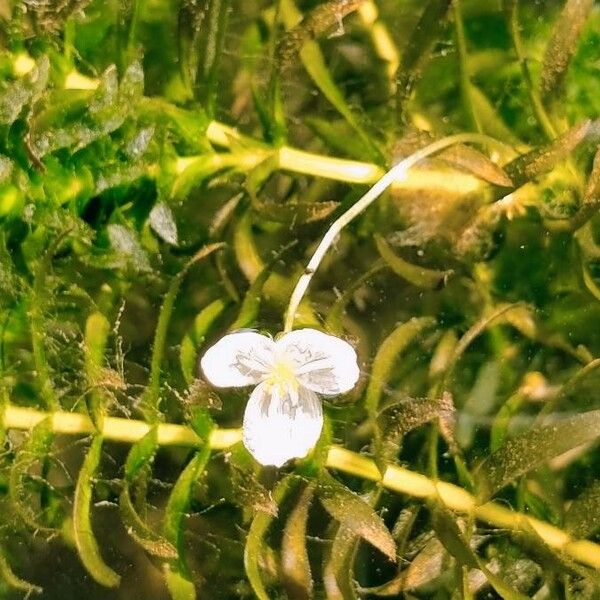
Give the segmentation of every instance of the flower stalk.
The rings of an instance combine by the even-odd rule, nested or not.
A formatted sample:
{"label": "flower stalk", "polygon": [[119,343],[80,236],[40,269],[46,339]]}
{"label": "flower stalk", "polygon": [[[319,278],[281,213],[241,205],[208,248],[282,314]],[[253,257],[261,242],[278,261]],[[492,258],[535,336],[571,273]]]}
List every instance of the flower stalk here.
{"label": "flower stalk", "polygon": [[[600,545],[588,540],[581,540],[571,537],[566,531],[540,520],[512,510],[494,501],[479,505],[474,496],[462,488],[453,484],[434,480],[422,474],[394,465],[389,465],[383,475],[372,459],[333,444],[329,450],[326,461],[326,467],[378,483],[391,491],[423,499],[437,499],[453,510],[497,527],[518,531],[534,530],[547,545],[560,551],[571,558],[583,564],[600,570]],[[49,413],[32,409],[9,405],[4,409],[3,422],[6,429],[27,430],[51,415],[53,429],[56,434],[75,435],[90,435],[96,431],[90,418],[86,414],[57,411]],[[113,417],[105,417],[101,434],[105,440],[126,443],[134,443],[143,437],[150,429],[150,425],[143,421]],[[183,425],[162,423],[157,426],[158,444],[166,446],[202,447],[202,442],[192,429]],[[224,450],[241,440],[241,429],[215,429],[211,432],[209,443],[211,450]]]}

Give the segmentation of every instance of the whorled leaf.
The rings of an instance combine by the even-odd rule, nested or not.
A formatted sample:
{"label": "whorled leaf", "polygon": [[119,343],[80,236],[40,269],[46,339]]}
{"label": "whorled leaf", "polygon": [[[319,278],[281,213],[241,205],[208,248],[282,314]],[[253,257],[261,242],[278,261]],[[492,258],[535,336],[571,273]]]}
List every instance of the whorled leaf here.
{"label": "whorled leaf", "polygon": [[359,496],[327,473],[323,471],[317,489],[317,496],[329,514],[343,526],[356,535],[367,541],[379,550],[392,561],[396,561],[396,549],[395,542],[380,516]]}
{"label": "whorled leaf", "polygon": [[317,87],[354,130],[369,151],[372,158],[380,162],[383,158],[382,153],[357,116],[347,102],[331,74],[321,51],[317,43],[313,38],[334,25],[339,27],[344,16],[357,9],[363,0],[336,0],[322,4],[316,8],[296,25],[300,15],[292,0],[287,0],[282,7],[283,20],[289,30],[278,47],[278,58],[283,68],[290,64],[298,53],[305,69]]}
{"label": "whorled leaf", "polygon": [[236,318],[229,328],[232,331],[245,328],[254,324],[260,310],[263,287],[271,275],[273,269],[282,256],[293,244],[289,244],[274,255],[272,259],[267,263],[257,276],[251,283],[245,295]]}
{"label": "whorled leaf", "polygon": [[513,187],[513,182],[501,166],[492,161],[484,154],[467,145],[461,144],[457,144],[439,153],[437,157],[452,165],[465,170],[488,182],[501,187]]}
{"label": "whorled leaf", "polygon": [[38,158],[62,148],[71,148],[79,150],[120,128],[134,109],[143,92],[143,71],[140,63],[134,62],[126,70],[120,82],[117,77],[117,71],[114,65],[108,68],[101,77],[99,85],[87,106],[85,117],[74,118],[70,123],[60,123],[61,115],[58,124],[53,124],[49,118],[42,115],[32,121],[31,140],[31,150]]}
{"label": "whorled leaf", "polygon": [[79,555],[84,566],[96,582],[107,587],[117,587],[121,579],[119,575],[104,562],[93,531],[91,514],[94,479],[101,459],[103,439],[100,434],[93,437],[92,443],[85,456],[77,481],[73,503],[73,523],[75,543]]}
{"label": "whorled leaf", "polygon": [[283,533],[281,552],[281,566],[283,583],[289,597],[299,600],[311,600],[313,591],[313,582],[306,544],[307,544],[307,523],[309,510],[316,486],[311,482],[303,490],[295,506],[288,517]]}
{"label": "whorled leaf", "polygon": [[387,264],[383,259],[379,259],[373,264],[371,268],[362,275],[351,282],[345,288],[343,292],[328,312],[326,319],[326,328],[335,334],[340,335],[343,333],[342,319],[348,305],[356,292],[362,288],[375,274],[387,268]]}
{"label": "whorled leaf", "polygon": [[510,482],[551,459],[564,453],[573,448],[600,438],[600,410],[595,410],[560,419],[552,423],[536,428],[510,439],[482,462],[477,471],[477,477],[480,487],[480,497],[485,498],[490,497]]}
{"label": "whorled leaf", "polygon": [[175,304],[182,282],[189,271],[193,266],[202,261],[216,251],[223,248],[224,243],[215,243],[205,245],[193,255],[170,281],[160,309],[152,347],[152,352],[148,385],[141,398],[141,406],[150,420],[156,420],[160,415],[160,402],[161,368],[167,340],[168,327]]}

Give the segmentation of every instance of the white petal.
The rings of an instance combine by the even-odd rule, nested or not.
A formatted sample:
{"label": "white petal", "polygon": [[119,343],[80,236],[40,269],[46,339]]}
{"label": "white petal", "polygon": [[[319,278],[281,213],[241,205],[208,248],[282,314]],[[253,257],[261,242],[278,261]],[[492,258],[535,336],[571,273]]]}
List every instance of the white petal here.
{"label": "white petal", "polygon": [[226,335],[206,351],[200,362],[201,368],[205,376],[212,385],[219,387],[241,387],[258,383],[264,379],[270,371],[273,363],[275,344],[272,339],[252,331],[241,331]]}
{"label": "white petal", "polygon": [[[304,458],[315,445],[320,435],[323,423],[321,402],[314,392],[302,387],[297,390],[297,394],[291,394],[276,385],[272,386],[264,381],[253,392],[246,407],[243,425],[243,443],[259,463],[279,467],[292,458]],[[293,396],[297,396],[297,405],[293,405]]]}
{"label": "white petal", "polygon": [[356,352],[352,346],[341,339],[314,329],[307,328],[293,331],[283,336],[276,342],[278,355],[283,352],[294,367],[295,373],[301,384],[318,393],[328,395],[334,395],[346,392],[354,387],[359,377],[359,371]]}

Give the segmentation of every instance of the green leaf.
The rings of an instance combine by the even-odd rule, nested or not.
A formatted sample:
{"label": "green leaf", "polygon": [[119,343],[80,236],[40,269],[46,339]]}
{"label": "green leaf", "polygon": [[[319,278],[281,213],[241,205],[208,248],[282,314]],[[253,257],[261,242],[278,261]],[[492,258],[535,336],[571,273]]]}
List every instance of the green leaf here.
{"label": "green leaf", "polygon": [[170,494],[165,511],[164,534],[167,540],[176,548],[178,553],[177,570],[188,577],[188,570],[184,554],[184,520],[192,499],[192,493],[195,485],[202,474],[208,462],[211,452],[209,447],[205,446],[195,454],[178,478]]}
{"label": "green leaf", "polygon": [[122,520],[127,532],[135,541],[150,554],[157,557],[165,559],[176,559],[178,555],[175,547],[151,528],[148,525],[140,516],[136,510],[131,499],[129,483],[125,482],[119,498],[119,507]]}
{"label": "green leaf", "polygon": [[219,298],[208,305],[199,312],[194,321],[194,324],[182,340],[180,348],[180,364],[185,381],[189,385],[194,381],[197,365],[197,354],[215,320],[220,316],[227,306],[227,302]]}
{"label": "green leaf", "polygon": [[166,346],[168,329],[174,305],[182,283],[190,268],[224,246],[223,242],[205,245],[190,258],[181,269],[171,280],[160,309],[153,342],[149,380],[141,401],[142,408],[150,421],[160,418],[160,400],[161,368],[164,351]]}
{"label": "green leaf", "polygon": [[484,154],[467,145],[461,144],[457,144],[449,148],[438,154],[437,157],[452,165],[468,171],[485,181],[501,187],[513,187],[513,183],[502,167],[501,167],[491,160]]}
{"label": "green leaf", "polygon": [[197,99],[206,109],[209,117],[213,117],[216,109],[216,103],[220,70],[219,66],[223,52],[224,43],[230,9],[230,0],[209,0],[203,3],[203,16],[201,26],[198,32],[198,39],[199,43],[198,54],[199,58],[197,71],[195,75],[195,86]]}
{"label": "green leaf", "polygon": [[451,271],[441,271],[430,269],[409,263],[393,252],[390,246],[381,235],[375,233],[374,238],[377,249],[381,256],[393,271],[398,275],[410,283],[421,288],[434,290],[443,287],[453,272]]}
{"label": "green leaf", "polygon": [[322,53],[318,45],[314,40],[306,41],[300,51],[300,56],[303,64],[308,74],[320,90],[329,101],[346,120],[369,150],[372,159],[378,162],[382,162],[382,154],[375,144],[373,143],[372,138],[366,131],[353,111],[347,103],[342,93],[331,76]]}
{"label": "green leaf", "polygon": [[456,449],[456,443],[454,439],[456,412],[450,393],[445,392],[440,399],[405,399],[387,406],[382,410],[378,417],[383,439],[386,447],[385,455],[390,456],[397,454],[399,440],[407,433],[431,421],[439,421],[441,433],[452,449]]}
{"label": "green leaf", "polygon": [[25,106],[37,98],[47,85],[49,74],[50,63],[47,55],[42,55],[36,62],[34,68],[20,80],[10,84],[0,92],[0,124],[11,125],[16,121]]}
{"label": "green leaf", "polygon": [[73,520],[75,543],[80,557],[85,567],[96,582],[107,587],[117,587],[120,582],[120,576],[111,569],[103,560],[92,527],[91,514],[93,490],[93,481],[101,459],[103,439],[101,435],[96,435],[86,455],[78,476],[73,503]]}
{"label": "green leaf", "polygon": [[141,273],[151,271],[150,263],[147,255],[145,251],[142,247],[136,233],[127,226],[118,224],[109,224],[107,228],[108,237],[115,254],[114,268],[127,269],[128,268]]}
{"label": "green leaf", "polygon": [[0,580],[4,582],[11,589],[24,593],[26,598],[33,594],[42,594],[44,590],[40,587],[22,579],[15,574],[12,569],[5,556],[4,551],[0,550]]}
{"label": "green leaf", "polygon": [[89,396],[89,411],[96,427],[100,427],[100,420],[103,414],[106,401],[106,395],[96,387],[101,385],[103,378],[105,354],[107,344],[111,329],[110,324],[104,315],[99,312],[93,312],[86,320],[84,336],[84,361],[86,376],[91,389]]}
{"label": "green leaf", "polygon": [[33,427],[24,443],[17,451],[10,469],[9,482],[9,496],[12,506],[16,513],[30,529],[46,532],[52,531],[40,518],[32,506],[32,501],[26,489],[25,479],[30,468],[36,464],[46,461],[51,450],[54,439],[54,434],[52,426],[52,418],[48,417]]}
{"label": "green leaf", "polygon": [[296,505],[292,510],[287,520],[283,533],[281,552],[281,565],[283,582],[290,598],[301,600],[308,600],[312,598],[313,586],[312,576],[306,547],[307,541],[306,535],[308,515],[314,492],[315,487],[312,483],[307,485],[301,494]]}
{"label": "green leaf", "polygon": [[428,317],[423,317],[412,319],[399,325],[382,343],[378,349],[372,365],[371,376],[365,395],[365,406],[372,419],[376,417],[383,389],[391,377],[393,369],[400,354],[424,331],[435,324],[435,319]]}
{"label": "green leaf", "polygon": [[172,600],[196,600],[196,590],[194,584],[174,568],[172,568],[169,564],[165,564],[163,569],[168,590]]}
{"label": "green leaf", "polygon": [[600,437],[600,410],[595,410],[560,419],[551,424],[533,429],[507,441],[504,445],[485,459],[477,471],[477,478],[480,484],[480,495],[486,499],[515,479],[553,458],[569,450],[585,443],[593,441]]}
{"label": "green leaf", "polygon": [[457,525],[454,515],[447,510],[443,504],[438,503],[432,505],[431,510],[433,526],[439,539],[450,554],[461,564],[469,568],[478,569],[482,571],[491,585],[501,598],[505,600],[523,600],[527,598],[509,586],[498,576],[490,571],[485,564],[475,553],[471,548],[468,541]]}
{"label": "green leaf", "polygon": [[577,125],[549,144],[537,148],[516,158],[503,168],[513,182],[515,187],[519,187],[550,170],[559,163],[567,158],[576,147],[584,141],[590,130],[591,121],[585,121]]}
{"label": "green leaf", "polygon": [[234,502],[244,509],[250,509],[255,512],[264,512],[274,517],[277,517],[278,509],[269,490],[259,480],[256,461],[252,457],[241,441],[230,448],[228,462],[230,469],[230,478],[231,490]]}
{"label": "green leaf", "polygon": [[581,32],[594,5],[594,0],[567,0],[554,28],[553,32],[545,51],[542,67],[541,82],[541,95],[547,99],[559,95],[562,90],[567,70],[572,57],[574,55]]}
{"label": "green leaf", "polygon": [[392,561],[396,561],[396,548],[394,540],[381,518],[362,498],[325,472],[321,476],[317,490],[317,495],[327,512],[343,526],[370,543],[384,554]]}
{"label": "green leaf", "polygon": [[594,481],[576,498],[572,501],[565,515],[565,527],[575,538],[587,538],[597,533],[600,528],[600,481]]}
{"label": "green leaf", "polygon": [[429,0],[426,5],[418,21],[412,29],[404,48],[396,76],[396,108],[399,121],[404,121],[406,103],[421,75],[425,62],[429,60],[431,51],[443,32],[451,0]]}
{"label": "green leaf", "polygon": [[[263,549],[264,542],[264,538],[270,526],[275,519],[274,515],[264,512],[257,512],[253,519],[248,532],[244,549],[244,564],[246,575],[254,593],[259,600],[270,600],[270,597],[265,587],[261,573],[260,560]],[[296,483],[296,480],[290,474],[279,481],[273,490],[272,494],[275,504],[279,506]]]}
{"label": "green leaf", "polygon": [[354,553],[359,536],[355,533],[351,527],[344,524],[339,524],[323,570],[323,581],[328,600],[359,600],[356,590],[356,584],[353,577],[353,561]]}

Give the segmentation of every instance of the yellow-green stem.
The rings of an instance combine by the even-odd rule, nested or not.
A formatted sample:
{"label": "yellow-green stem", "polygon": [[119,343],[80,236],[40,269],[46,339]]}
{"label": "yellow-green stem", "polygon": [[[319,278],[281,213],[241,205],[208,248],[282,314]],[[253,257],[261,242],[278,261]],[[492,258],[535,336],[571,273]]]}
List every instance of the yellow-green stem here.
{"label": "yellow-green stem", "polygon": [[[559,550],[581,563],[600,569],[600,545],[590,541],[574,539],[566,532],[550,524],[514,511],[495,502],[478,505],[473,495],[456,485],[432,479],[426,476],[395,465],[389,465],[383,475],[373,460],[336,445],[329,448],[326,463],[327,467],[382,484],[386,489],[418,498],[439,498],[450,509],[468,515],[495,526],[512,530],[525,530],[532,528],[551,547]],[[51,415],[53,428],[56,434],[87,435],[95,432],[94,425],[88,416],[80,413],[60,412],[48,413],[32,409],[8,405],[4,410],[3,422],[7,429],[27,430]],[[150,425],[142,421],[112,417],[105,417],[101,434],[105,440],[129,443],[137,442],[149,431]],[[158,444],[163,445],[175,445],[199,448],[203,443],[190,428],[183,425],[160,423],[157,428]],[[223,450],[240,441],[242,432],[238,429],[216,429],[211,432],[209,443],[212,450]]]}

